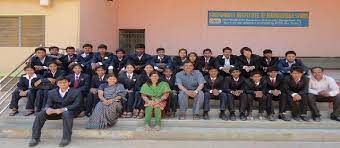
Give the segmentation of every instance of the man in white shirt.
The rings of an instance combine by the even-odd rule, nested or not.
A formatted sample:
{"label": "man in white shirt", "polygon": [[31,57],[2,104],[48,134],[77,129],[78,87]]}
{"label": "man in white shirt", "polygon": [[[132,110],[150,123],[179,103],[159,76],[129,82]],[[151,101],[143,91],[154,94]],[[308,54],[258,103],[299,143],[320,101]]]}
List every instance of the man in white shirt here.
{"label": "man in white shirt", "polygon": [[311,70],[312,75],[310,76],[309,87],[309,99],[308,104],[310,109],[312,113],[313,119],[316,121],[320,121],[320,116],[319,110],[316,105],[316,101],[320,101],[322,102],[326,101],[328,102],[330,100],[334,102],[333,113],[331,113],[331,119],[340,122],[340,102],[339,87],[334,79],[324,74],[324,69],[321,67],[313,67]]}

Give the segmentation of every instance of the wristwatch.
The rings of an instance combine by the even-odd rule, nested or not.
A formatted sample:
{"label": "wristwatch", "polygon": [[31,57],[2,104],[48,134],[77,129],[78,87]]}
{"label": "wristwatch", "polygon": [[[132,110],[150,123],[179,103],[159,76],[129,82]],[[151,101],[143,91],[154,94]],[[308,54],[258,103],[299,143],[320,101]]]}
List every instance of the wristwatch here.
{"label": "wristwatch", "polygon": [[193,91],[197,94],[199,93],[197,90]]}
{"label": "wristwatch", "polygon": [[69,110],[66,108],[64,108],[65,113],[67,111]]}

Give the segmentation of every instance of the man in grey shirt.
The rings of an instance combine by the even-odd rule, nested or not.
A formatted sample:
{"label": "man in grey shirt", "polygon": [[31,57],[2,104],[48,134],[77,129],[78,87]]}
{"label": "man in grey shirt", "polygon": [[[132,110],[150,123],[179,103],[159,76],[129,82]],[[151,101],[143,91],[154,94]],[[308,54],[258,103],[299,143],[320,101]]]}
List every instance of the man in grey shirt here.
{"label": "man in grey shirt", "polygon": [[206,82],[201,72],[197,70],[192,70],[194,69],[194,65],[190,62],[186,62],[184,65],[184,70],[176,74],[176,84],[180,90],[178,96],[178,100],[180,109],[180,113],[179,120],[185,120],[186,116],[186,111],[188,107],[188,99],[189,97],[194,98],[193,111],[193,118],[194,120],[198,120],[200,119],[199,112],[201,107],[202,109],[204,98],[204,94],[202,90]]}

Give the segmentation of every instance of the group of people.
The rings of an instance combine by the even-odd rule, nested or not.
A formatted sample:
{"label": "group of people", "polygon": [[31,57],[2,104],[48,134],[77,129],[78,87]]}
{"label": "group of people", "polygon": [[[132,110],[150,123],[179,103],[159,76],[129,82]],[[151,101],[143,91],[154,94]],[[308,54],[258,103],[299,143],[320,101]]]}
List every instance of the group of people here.
{"label": "group of people", "polygon": [[[213,57],[212,49],[204,49],[202,57],[194,52],[189,52],[185,49],[180,49],[176,57],[167,56],[164,48],[156,49],[157,55],[151,56],[145,52],[145,44],[136,44],[134,53],[127,55],[123,49],[117,49],[114,54],[108,51],[106,45],[98,45],[98,52],[93,52],[92,44],[85,44],[79,54],[74,47],[66,47],[66,55],[60,55],[58,47],[49,47],[49,55],[44,48],[35,48],[35,54],[24,69],[25,73],[20,79],[16,89],[13,94],[10,106],[10,117],[18,113],[18,101],[23,97],[28,97],[25,116],[36,115],[32,131],[32,138],[29,145],[34,146],[38,144],[40,140],[41,130],[46,120],[53,119],[63,119],[63,136],[60,146],[65,146],[70,143],[73,123],[73,118],[78,117],[88,116],[89,120],[86,126],[87,129],[99,129],[111,127],[117,122],[118,118],[145,118],[145,130],[160,130],[162,117],[175,117],[178,109],[178,120],[186,120],[189,98],[193,99],[193,120],[209,120],[210,100],[215,99],[219,100],[219,119],[237,121],[235,100],[239,100],[239,121],[254,120],[253,113],[253,101],[258,101],[258,119],[274,121],[278,118],[289,122],[292,118],[297,121],[311,121],[307,114],[308,107],[312,114],[312,120],[320,123],[320,112],[315,102],[322,101],[330,101],[335,102],[333,112],[330,116],[332,120],[340,121],[340,103],[339,88],[334,79],[326,75],[322,67],[313,67],[309,70],[300,59],[296,59],[295,51],[287,51],[284,58],[273,57],[272,49],[263,50],[263,56],[253,54],[251,49],[247,47],[241,48],[239,56],[234,55],[230,47],[223,48],[221,56]],[[279,112],[277,118],[274,111],[273,101],[279,101]],[[151,117],[155,116],[155,124],[151,125]],[[288,110],[292,110],[292,116],[286,115]],[[227,108],[230,113],[225,113]]]}

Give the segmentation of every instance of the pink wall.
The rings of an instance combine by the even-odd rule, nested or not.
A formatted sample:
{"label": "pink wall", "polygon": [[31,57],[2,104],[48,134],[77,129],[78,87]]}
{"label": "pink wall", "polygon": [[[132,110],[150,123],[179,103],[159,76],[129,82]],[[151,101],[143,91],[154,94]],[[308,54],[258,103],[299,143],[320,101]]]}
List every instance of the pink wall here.
{"label": "pink wall", "polygon": [[[176,54],[179,48],[186,48],[200,52],[205,48],[212,48],[216,54],[221,52],[221,49],[226,46],[232,47],[238,55],[238,49],[244,46],[249,46],[257,53],[261,53],[262,49],[266,48],[270,48],[274,49],[276,55],[283,55],[286,50],[296,50],[299,56],[311,56],[340,57],[340,17],[338,17],[340,6],[340,0],[327,0],[323,1],[319,0],[250,0],[115,0],[115,4],[109,7],[101,3],[105,0],[88,0],[81,2],[81,42],[90,41],[97,43],[102,41],[107,42],[114,48],[118,47],[118,29],[146,29],[146,45],[149,53],[154,53],[154,48],[163,47],[167,49],[168,54]],[[307,28],[282,28],[260,27],[211,27],[207,26],[207,16],[208,10],[261,11],[310,11],[310,26]],[[111,18],[111,20],[105,20]]]}

